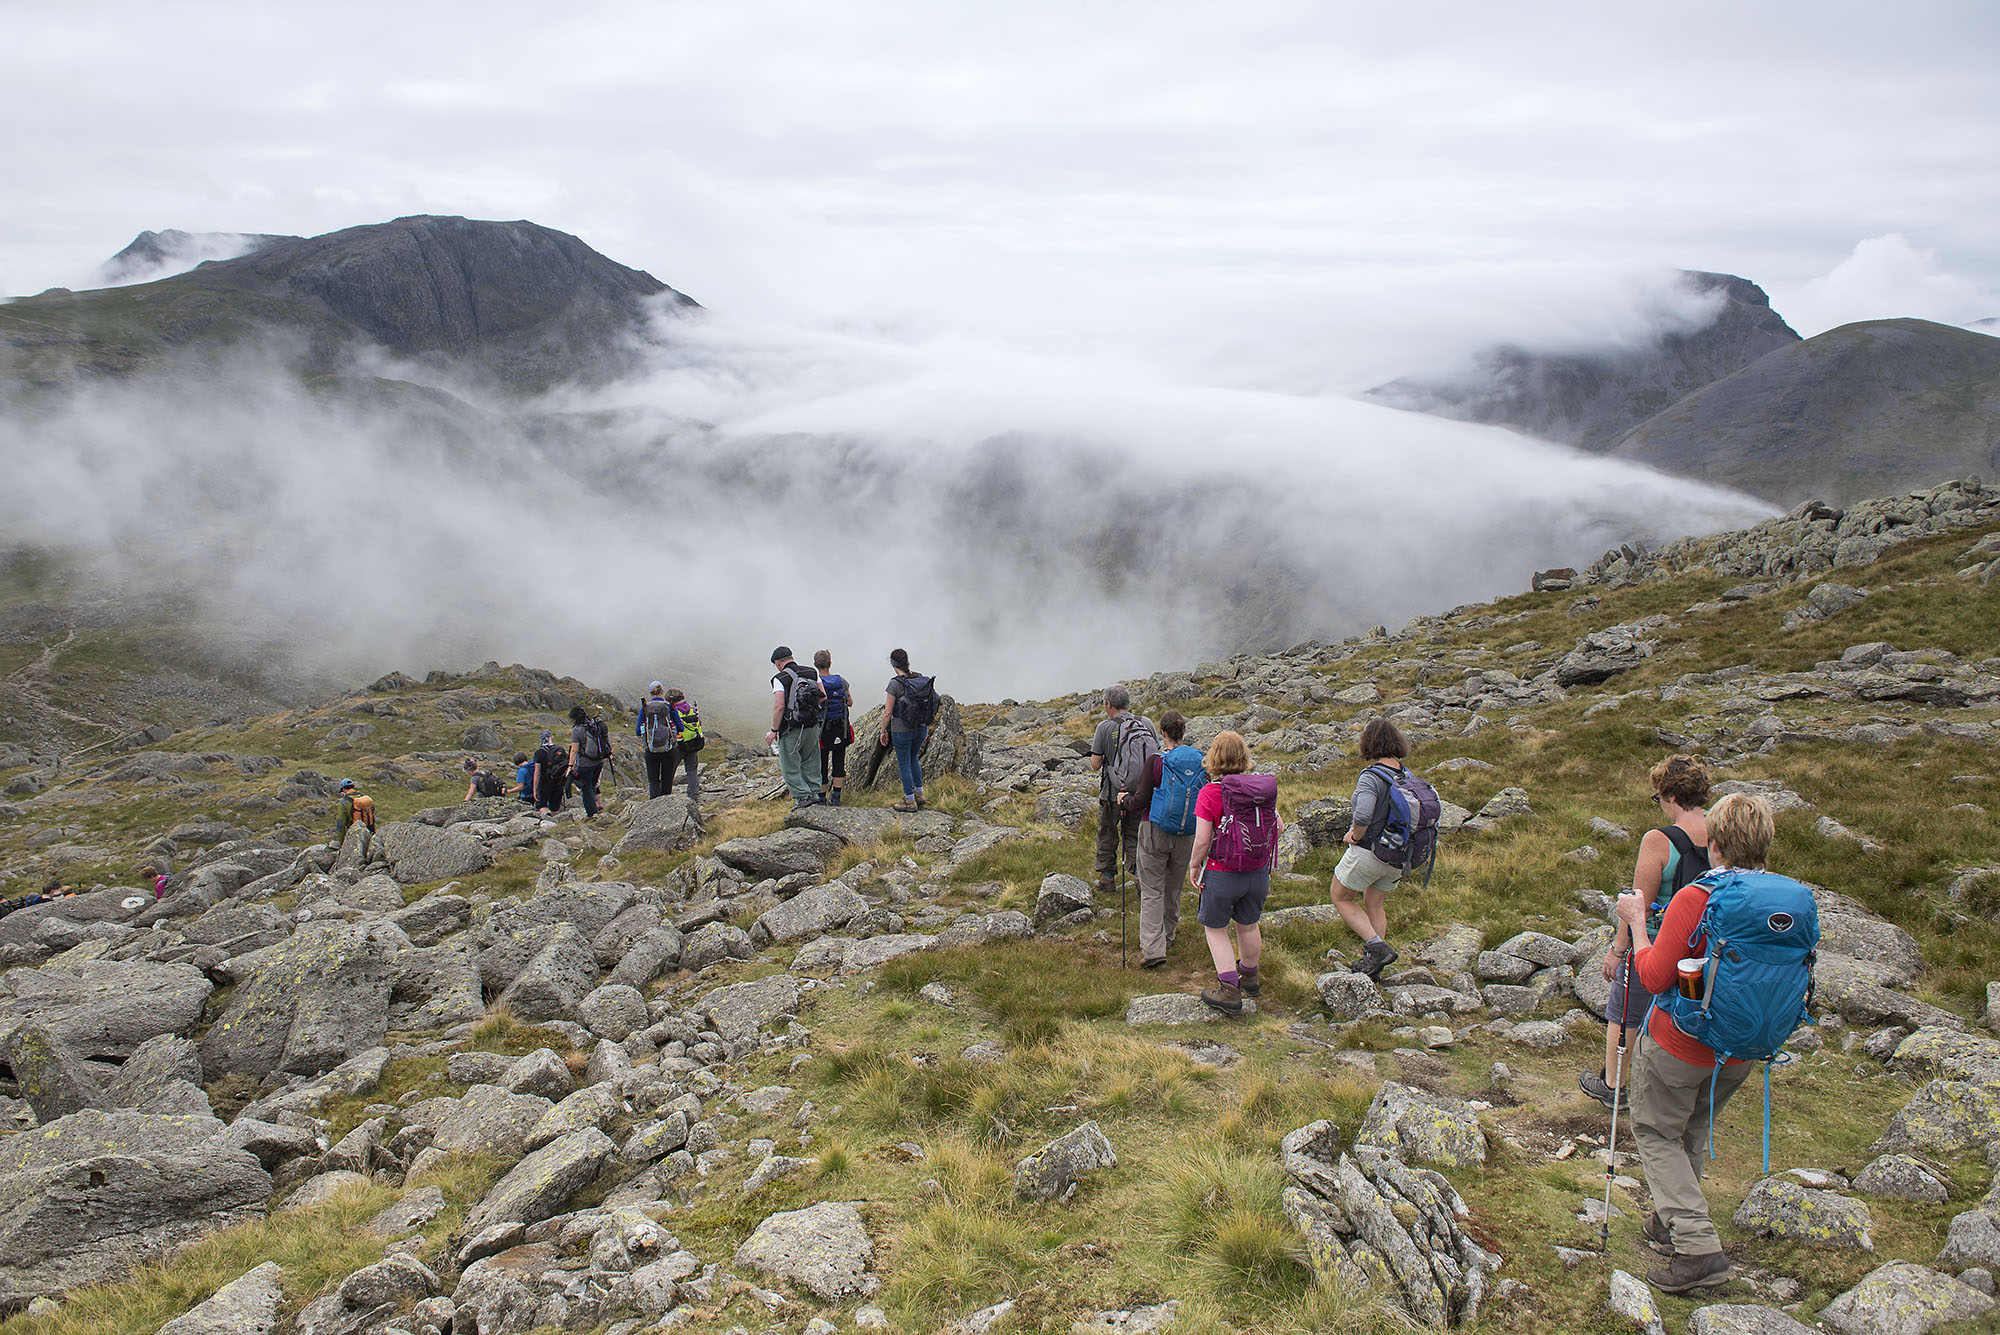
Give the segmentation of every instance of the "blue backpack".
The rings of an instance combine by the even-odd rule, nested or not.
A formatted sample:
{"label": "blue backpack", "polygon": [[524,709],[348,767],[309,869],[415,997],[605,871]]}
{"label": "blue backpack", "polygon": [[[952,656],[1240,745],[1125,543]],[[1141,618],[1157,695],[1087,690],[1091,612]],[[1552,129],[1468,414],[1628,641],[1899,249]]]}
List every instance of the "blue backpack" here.
{"label": "blue backpack", "polygon": [[847,720],[849,698],[847,684],[841,675],[828,673],[819,678],[826,695],[823,717],[823,724],[843,723]]}
{"label": "blue backpack", "polygon": [[1150,821],[1165,833],[1176,835],[1194,834],[1196,824],[1195,807],[1199,793],[1207,781],[1202,752],[1196,748],[1184,745],[1175,747],[1161,755],[1161,780],[1152,795],[1149,812]]}
{"label": "blue backpack", "polygon": [[1727,1058],[1765,1061],[1765,1172],[1769,1172],[1769,1064],[1779,1059],[1783,1044],[1800,1025],[1813,1023],[1809,1012],[1820,933],[1816,903],[1810,888],[1791,878],[1765,871],[1725,868],[1710,872],[1692,883],[1707,890],[1709,898],[1698,928],[1681,949],[1692,950],[1695,941],[1706,937],[1707,949],[1701,999],[1686,998],[1675,988],[1655,998],[1654,1005],[1665,1010],[1676,1029],[1717,1052],[1717,1071]]}
{"label": "blue backpack", "polygon": [[1434,787],[1405,766],[1397,767],[1379,764],[1368,767],[1386,779],[1386,809],[1378,818],[1380,829],[1367,851],[1385,864],[1411,871],[1420,863],[1426,866],[1424,885],[1427,889],[1435,869],[1438,830],[1442,807],[1441,800]]}

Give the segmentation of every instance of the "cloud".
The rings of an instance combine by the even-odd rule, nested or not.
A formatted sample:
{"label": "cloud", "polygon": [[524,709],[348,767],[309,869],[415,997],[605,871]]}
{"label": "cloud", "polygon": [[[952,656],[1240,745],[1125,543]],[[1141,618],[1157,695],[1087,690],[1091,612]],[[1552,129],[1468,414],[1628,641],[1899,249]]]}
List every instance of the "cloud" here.
{"label": "cloud", "polygon": [[1898,232],[1863,240],[1827,274],[1808,280],[1783,298],[1782,308],[1796,329],[1807,336],[1859,320],[1913,317],[1951,324],[1964,324],[2000,313],[2000,286],[1988,285],[1941,270],[1936,251],[1916,246]]}

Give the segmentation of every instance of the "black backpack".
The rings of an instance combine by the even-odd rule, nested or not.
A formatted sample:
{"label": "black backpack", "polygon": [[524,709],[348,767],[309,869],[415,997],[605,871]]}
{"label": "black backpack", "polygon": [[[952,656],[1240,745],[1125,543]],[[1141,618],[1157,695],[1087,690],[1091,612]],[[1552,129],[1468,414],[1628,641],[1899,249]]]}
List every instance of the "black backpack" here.
{"label": "black backpack", "polygon": [[1679,855],[1672,876],[1665,877],[1658,896],[1648,908],[1649,931],[1657,932],[1658,924],[1674,894],[1711,870],[1708,848],[1695,843],[1688,834],[1677,826],[1658,827]]}
{"label": "black backpack", "polygon": [[541,772],[541,780],[545,791],[560,791],[567,782],[569,771],[567,748],[552,743],[537,750],[535,758]]}
{"label": "black backpack", "polygon": [[648,699],[642,706],[646,717],[645,745],[648,751],[656,754],[674,750],[679,742],[672,704],[662,699]]}
{"label": "black backpack", "polygon": [[780,676],[789,676],[784,713],[784,724],[787,731],[808,727],[817,727],[823,722],[826,702],[826,694],[813,668],[795,662],[781,671]]}
{"label": "black backpack", "polygon": [[939,698],[935,688],[935,677],[912,673],[901,678],[902,688],[897,700],[893,715],[915,728],[928,727],[935,719],[939,709]]}
{"label": "black backpack", "polygon": [[607,727],[603,719],[593,717],[584,722],[585,740],[579,752],[579,759],[602,762],[610,758],[612,750]]}
{"label": "black backpack", "polygon": [[506,787],[497,776],[488,771],[481,771],[474,779],[475,791],[479,797],[497,797],[505,795]]}

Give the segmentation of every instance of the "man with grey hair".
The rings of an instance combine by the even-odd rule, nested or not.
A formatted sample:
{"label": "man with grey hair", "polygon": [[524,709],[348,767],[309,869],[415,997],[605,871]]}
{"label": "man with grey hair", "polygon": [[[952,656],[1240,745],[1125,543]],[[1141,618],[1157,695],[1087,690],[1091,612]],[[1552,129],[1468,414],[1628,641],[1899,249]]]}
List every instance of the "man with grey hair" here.
{"label": "man with grey hair", "polygon": [[1138,830],[1146,815],[1146,806],[1130,799],[1160,746],[1151,722],[1131,712],[1129,691],[1115,684],[1104,692],[1105,719],[1095,729],[1090,748],[1091,769],[1100,773],[1100,810],[1095,853],[1097,890],[1107,892],[1114,888],[1121,847],[1127,871],[1137,868]]}

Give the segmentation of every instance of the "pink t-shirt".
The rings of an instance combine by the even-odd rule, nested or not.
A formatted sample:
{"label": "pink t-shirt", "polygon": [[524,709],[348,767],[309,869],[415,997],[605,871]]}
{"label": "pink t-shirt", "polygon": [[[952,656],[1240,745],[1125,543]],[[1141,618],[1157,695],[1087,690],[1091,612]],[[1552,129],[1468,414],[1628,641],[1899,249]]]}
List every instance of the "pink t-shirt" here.
{"label": "pink t-shirt", "polygon": [[[1198,795],[1195,807],[1195,814],[1198,820],[1209,822],[1211,826],[1218,824],[1227,812],[1227,803],[1223,788],[1219,783],[1211,782],[1203,786]],[[1226,870],[1216,859],[1208,858],[1206,865],[1209,870]]]}

